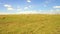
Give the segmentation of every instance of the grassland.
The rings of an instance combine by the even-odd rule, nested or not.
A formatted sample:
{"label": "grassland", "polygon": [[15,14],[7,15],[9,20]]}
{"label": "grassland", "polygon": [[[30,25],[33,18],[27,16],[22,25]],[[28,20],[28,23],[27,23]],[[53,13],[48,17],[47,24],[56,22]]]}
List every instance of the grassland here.
{"label": "grassland", "polygon": [[22,14],[23,15],[0,15],[0,34],[60,34],[60,15],[48,15],[34,14],[30,14],[26,15]]}

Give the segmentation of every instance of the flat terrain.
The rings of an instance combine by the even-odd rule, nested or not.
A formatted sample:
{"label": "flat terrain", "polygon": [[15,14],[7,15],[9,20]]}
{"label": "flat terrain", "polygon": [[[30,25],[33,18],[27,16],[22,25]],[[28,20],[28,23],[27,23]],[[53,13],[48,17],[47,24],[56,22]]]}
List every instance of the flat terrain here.
{"label": "flat terrain", "polygon": [[60,34],[60,15],[49,15],[45,14],[47,15],[37,14],[24,14],[26,15],[22,14],[20,15],[0,15],[0,34]]}

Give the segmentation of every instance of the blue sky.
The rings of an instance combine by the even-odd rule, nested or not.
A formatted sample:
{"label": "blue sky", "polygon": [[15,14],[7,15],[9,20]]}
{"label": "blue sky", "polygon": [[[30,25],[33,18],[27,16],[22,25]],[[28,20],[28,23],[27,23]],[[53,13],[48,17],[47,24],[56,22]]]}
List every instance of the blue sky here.
{"label": "blue sky", "polygon": [[0,0],[0,14],[4,13],[8,14],[8,13],[12,14],[13,13],[19,13],[17,14],[22,13],[32,13],[30,12],[35,13],[60,13],[59,10],[60,12],[60,0]]}

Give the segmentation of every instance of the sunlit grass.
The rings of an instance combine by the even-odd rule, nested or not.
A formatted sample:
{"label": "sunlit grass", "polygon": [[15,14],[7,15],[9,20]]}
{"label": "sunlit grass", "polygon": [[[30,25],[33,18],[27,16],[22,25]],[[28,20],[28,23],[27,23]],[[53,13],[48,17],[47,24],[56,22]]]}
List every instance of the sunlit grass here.
{"label": "sunlit grass", "polygon": [[0,34],[60,34],[60,15],[48,15],[34,14],[30,14],[26,15],[1,15],[0,18]]}

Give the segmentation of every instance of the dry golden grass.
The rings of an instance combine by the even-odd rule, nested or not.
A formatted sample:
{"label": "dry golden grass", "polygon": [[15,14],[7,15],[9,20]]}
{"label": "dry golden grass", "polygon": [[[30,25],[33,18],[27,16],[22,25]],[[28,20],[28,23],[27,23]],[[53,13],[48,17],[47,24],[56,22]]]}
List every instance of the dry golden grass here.
{"label": "dry golden grass", "polygon": [[0,15],[0,34],[60,34],[60,15],[49,15],[45,14],[47,15],[37,14],[27,14],[29,15],[23,14],[24,15],[20,14],[22,15]]}

